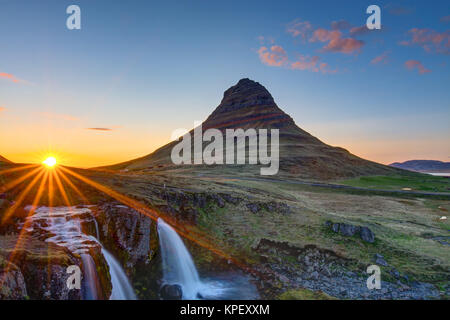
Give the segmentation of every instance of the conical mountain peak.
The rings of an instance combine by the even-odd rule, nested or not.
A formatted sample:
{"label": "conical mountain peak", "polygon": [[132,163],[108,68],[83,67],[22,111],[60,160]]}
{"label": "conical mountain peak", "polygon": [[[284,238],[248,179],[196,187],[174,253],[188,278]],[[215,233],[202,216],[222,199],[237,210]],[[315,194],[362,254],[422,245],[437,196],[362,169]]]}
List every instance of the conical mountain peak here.
{"label": "conical mountain peak", "polygon": [[224,128],[228,128],[243,127],[241,128],[251,127],[258,128],[281,127],[286,125],[286,123],[294,124],[293,120],[278,107],[269,91],[262,84],[246,78],[237,81],[239,82],[225,91],[222,101],[219,105],[204,123],[204,127]]}
{"label": "conical mountain peak", "polygon": [[[292,118],[278,107],[269,91],[262,85],[245,77],[225,91],[221,102],[214,111],[202,124],[202,130],[216,128],[222,131],[229,129],[279,129],[279,161],[280,171],[279,175],[297,179],[313,179],[324,180],[365,175],[381,175],[393,173],[396,169],[362,159],[341,148],[329,146],[296,125]],[[171,160],[171,150],[179,141],[174,141],[141,158],[108,167],[108,169],[130,169],[135,170],[161,168],[170,169],[176,167]],[[247,169],[249,175],[260,173],[259,169],[253,170]],[[236,170],[241,173],[239,166],[235,167],[232,166],[226,170]],[[188,172],[194,169],[189,165],[183,168]],[[200,171],[209,166],[195,166]],[[219,175],[223,172],[218,170]]]}

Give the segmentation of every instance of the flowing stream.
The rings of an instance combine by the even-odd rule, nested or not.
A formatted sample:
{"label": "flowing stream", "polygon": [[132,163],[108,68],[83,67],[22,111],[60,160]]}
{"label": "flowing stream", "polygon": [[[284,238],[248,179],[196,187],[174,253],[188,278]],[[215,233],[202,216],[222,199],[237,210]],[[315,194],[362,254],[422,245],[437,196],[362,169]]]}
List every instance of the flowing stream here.
{"label": "flowing stream", "polygon": [[[45,241],[54,243],[59,246],[65,247],[73,253],[80,255],[83,265],[83,299],[92,300],[98,299],[98,293],[100,289],[99,280],[94,260],[90,253],[90,249],[94,247],[99,246],[107,264],[108,264],[112,285],[111,300],[135,300],[136,298],[132,287],[123,269],[117,261],[101,244],[98,239],[99,235],[97,222],[93,216],[90,209],[86,207],[79,208],[73,207],[40,207],[36,209],[35,214],[27,218],[29,226],[26,231],[32,233],[42,233],[47,237]],[[92,222],[92,219],[96,227],[97,238],[83,233],[81,226],[83,222]]]}

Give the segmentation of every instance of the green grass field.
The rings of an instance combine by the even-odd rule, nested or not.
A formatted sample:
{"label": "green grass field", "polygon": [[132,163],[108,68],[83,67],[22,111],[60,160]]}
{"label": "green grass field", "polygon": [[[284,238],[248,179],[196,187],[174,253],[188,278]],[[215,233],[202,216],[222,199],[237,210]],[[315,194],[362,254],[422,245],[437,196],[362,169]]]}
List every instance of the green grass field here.
{"label": "green grass field", "polygon": [[446,192],[450,193],[450,178],[444,177],[439,177],[422,174],[407,176],[371,176],[339,181],[340,184],[356,187],[359,187],[372,189],[395,190],[406,190],[411,189],[412,191],[435,192]]}

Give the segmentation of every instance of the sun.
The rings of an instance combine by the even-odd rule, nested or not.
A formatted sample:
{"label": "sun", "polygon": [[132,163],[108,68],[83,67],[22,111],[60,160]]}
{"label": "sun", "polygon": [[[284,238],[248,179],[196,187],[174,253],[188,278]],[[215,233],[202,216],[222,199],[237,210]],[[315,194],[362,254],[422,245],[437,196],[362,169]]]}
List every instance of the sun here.
{"label": "sun", "polygon": [[56,158],[52,156],[48,157],[42,162],[42,163],[48,167],[50,168],[55,166],[57,162]]}

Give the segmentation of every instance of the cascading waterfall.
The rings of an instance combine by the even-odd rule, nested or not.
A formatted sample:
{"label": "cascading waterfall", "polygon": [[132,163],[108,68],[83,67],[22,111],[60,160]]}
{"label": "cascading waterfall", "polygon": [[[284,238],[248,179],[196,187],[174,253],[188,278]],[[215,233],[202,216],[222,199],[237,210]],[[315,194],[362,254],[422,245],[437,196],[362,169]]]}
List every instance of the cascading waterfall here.
{"label": "cascading waterfall", "polygon": [[256,299],[259,297],[255,286],[249,282],[249,278],[238,273],[234,273],[201,280],[191,256],[180,237],[174,229],[159,217],[158,222],[158,231],[163,267],[163,283],[172,285],[176,284],[182,286],[182,299]]}
{"label": "cascading waterfall", "polygon": [[134,291],[130,284],[126,275],[120,265],[117,261],[106,249],[102,248],[102,252],[105,259],[109,267],[112,285],[112,292],[109,300],[137,300]]}
{"label": "cascading waterfall", "polygon": [[[102,253],[109,267],[112,286],[111,300],[120,300],[124,299],[133,300],[137,299],[125,273],[117,261],[101,244],[98,238],[99,234],[98,225],[96,219],[92,216],[89,208],[61,207],[40,207],[35,210],[35,214],[27,218],[30,223],[30,227],[25,231],[30,232],[35,232],[44,231],[48,237],[45,241],[68,248],[72,253],[79,254],[82,260],[83,266],[83,299],[92,300],[98,299],[98,294],[100,286],[97,272],[94,260],[90,254],[89,248],[100,245]],[[96,230],[97,238],[87,235],[82,232],[81,223],[89,214],[94,221]]]}
{"label": "cascading waterfall", "polygon": [[83,283],[83,298],[86,300],[98,300],[99,285],[98,280],[98,275],[96,269],[95,262],[90,254],[80,254],[83,265],[83,275],[85,280]]}
{"label": "cascading waterfall", "polygon": [[160,243],[163,267],[163,281],[168,284],[179,284],[182,288],[183,299],[196,299],[198,294],[199,294],[202,286],[197,270],[190,254],[183,242],[174,229],[159,217],[158,222],[158,232]]}

